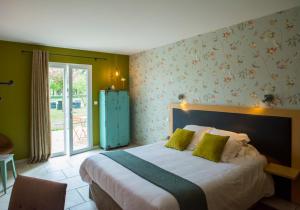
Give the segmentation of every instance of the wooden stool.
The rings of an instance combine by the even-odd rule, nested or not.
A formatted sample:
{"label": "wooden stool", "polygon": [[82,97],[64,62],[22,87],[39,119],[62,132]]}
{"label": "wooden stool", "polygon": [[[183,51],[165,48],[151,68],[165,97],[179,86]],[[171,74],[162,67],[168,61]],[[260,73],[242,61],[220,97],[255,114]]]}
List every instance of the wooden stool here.
{"label": "wooden stool", "polygon": [[0,157],[0,166],[2,182],[4,192],[6,195],[7,179],[7,165],[11,160],[11,162],[13,173],[14,178],[16,179],[17,174],[16,173],[15,165],[14,160],[14,154],[8,154],[8,155]]}

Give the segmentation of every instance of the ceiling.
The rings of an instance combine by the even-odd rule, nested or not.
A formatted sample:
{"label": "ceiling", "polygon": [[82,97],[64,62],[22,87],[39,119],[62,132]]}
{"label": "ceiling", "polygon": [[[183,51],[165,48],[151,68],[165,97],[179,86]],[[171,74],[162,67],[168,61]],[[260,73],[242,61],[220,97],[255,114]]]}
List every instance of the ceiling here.
{"label": "ceiling", "polygon": [[0,0],[0,40],[13,41],[69,48],[125,54],[132,54],[181,40],[192,36],[235,24],[247,20],[260,17],[282,10],[291,8],[300,5],[300,0]]}

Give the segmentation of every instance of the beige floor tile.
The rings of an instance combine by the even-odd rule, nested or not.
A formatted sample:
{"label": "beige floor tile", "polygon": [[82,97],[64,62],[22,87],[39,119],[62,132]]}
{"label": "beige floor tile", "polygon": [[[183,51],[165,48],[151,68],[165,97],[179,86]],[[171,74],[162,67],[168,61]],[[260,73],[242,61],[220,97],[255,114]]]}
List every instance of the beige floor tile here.
{"label": "beige floor tile", "polygon": [[43,165],[38,165],[32,164],[34,165],[28,164],[26,165],[28,166],[21,171],[17,168],[17,173],[23,175],[28,176],[32,176],[32,177],[36,175],[37,174],[46,173],[47,171],[46,167]]}
{"label": "beige floor tile", "polygon": [[66,196],[65,205],[65,209],[81,204],[85,202],[78,192],[75,190],[71,190],[67,192]]}
{"label": "beige floor tile", "polygon": [[90,202],[86,202],[82,204],[80,204],[78,205],[70,208],[70,210],[97,210],[97,208],[94,202],[92,201],[88,201]]}
{"label": "beige floor tile", "polygon": [[86,201],[90,201],[89,194],[89,186],[85,186],[83,187],[77,188],[77,190],[84,199]]}
{"label": "beige floor tile", "polygon": [[75,160],[77,161],[73,160],[71,161],[70,162],[71,166],[72,164],[72,168],[74,168],[78,169],[79,172],[79,170],[81,165],[83,161],[84,160],[79,161]]}
{"label": "beige floor tile", "polygon": [[80,175],[79,174],[79,169],[77,168],[68,168],[66,169],[62,169],[62,171],[66,177],[66,178],[70,178],[76,176]]}
{"label": "beige floor tile", "polygon": [[0,192],[0,210],[7,210],[9,205],[10,195],[11,197],[12,188],[8,188],[10,189],[7,189],[7,193],[5,194],[2,192]]}
{"label": "beige floor tile", "polygon": [[49,180],[52,181],[58,181],[63,180],[67,178],[61,170],[57,171],[49,172],[46,170],[45,170],[42,172],[36,173],[30,176],[33,177],[43,179]]}
{"label": "beige floor tile", "polygon": [[65,183],[69,186],[67,186],[67,191],[82,187],[87,186],[89,185],[87,183],[82,181],[80,176],[76,176],[74,177],[69,178],[62,180],[61,180],[58,182]]}
{"label": "beige floor tile", "polygon": [[[88,157],[100,153],[101,149],[96,149],[69,157],[67,156],[51,158],[50,157],[49,161],[40,163],[30,164],[26,161],[16,161],[16,169],[18,174],[55,181],[63,182],[68,184],[67,190],[66,203],[66,209],[73,207],[72,210],[77,209],[95,209],[93,202],[89,199],[88,194],[88,184],[82,181],[79,175],[79,169],[82,162]],[[8,188],[8,191],[6,195],[1,194],[2,185],[0,185],[0,210],[7,210],[11,193],[12,187]],[[12,186],[14,182],[11,170],[8,173],[8,186]],[[123,148],[123,149],[135,146],[131,144],[131,146]],[[75,209],[75,205],[78,205]]]}
{"label": "beige floor tile", "polygon": [[98,149],[96,150],[94,150],[79,154],[75,155],[70,157],[69,161],[72,166],[76,168],[79,168],[82,163],[86,158],[94,155],[100,153],[100,150]]}
{"label": "beige floor tile", "polygon": [[[58,161],[49,161],[46,166],[45,166],[48,172],[52,172],[64,169],[71,168],[72,168],[72,166],[69,162],[69,161],[65,159],[62,159]],[[54,159],[53,157],[52,159]]]}

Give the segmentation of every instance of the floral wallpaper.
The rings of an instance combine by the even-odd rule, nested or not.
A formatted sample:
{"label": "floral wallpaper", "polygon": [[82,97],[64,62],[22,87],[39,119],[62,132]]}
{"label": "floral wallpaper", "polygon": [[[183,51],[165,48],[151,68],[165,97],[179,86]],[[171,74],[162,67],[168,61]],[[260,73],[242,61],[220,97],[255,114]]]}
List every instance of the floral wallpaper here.
{"label": "floral wallpaper", "polygon": [[160,140],[168,135],[168,104],[178,101],[178,94],[184,94],[188,103],[251,106],[259,105],[265,94],[275,94],[276,100],[272,106],[276,107],[296,109],[300,109],[300,6],[292,9],[257,19],[248,21],[212,32],[200,35],[165,46],[130,56],[130,90],[132,101],[132,129],[133,139],[142,144]]}

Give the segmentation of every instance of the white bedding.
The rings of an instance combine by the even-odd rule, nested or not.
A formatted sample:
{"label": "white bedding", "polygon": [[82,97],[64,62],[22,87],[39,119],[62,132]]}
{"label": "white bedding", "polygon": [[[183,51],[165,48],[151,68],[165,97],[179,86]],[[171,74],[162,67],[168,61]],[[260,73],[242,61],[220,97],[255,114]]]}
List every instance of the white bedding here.
{"label": "white bedding", "polygon": [[[164,147],[165,141],[139,147],[128,149],[126,151],[193,182],[201,187],[205,193],[209,210],[240,210],[247,209],[261,198],[265,196],[271,196],[274,192],[273,179],[263,171],[266,161],[264,157],[251,148],[244,148],[243,155],[234,159],[229,163],[217,163],[193,156],[191,151],[179,151]],[[123,210],[179,210],[179,206],[175,198],[168,192],[147,181],[105,156],[99,154],[88,158],[82,164],[80,170],[80,174],[83,180],[89,183],[95,182],[113,198]]]}

